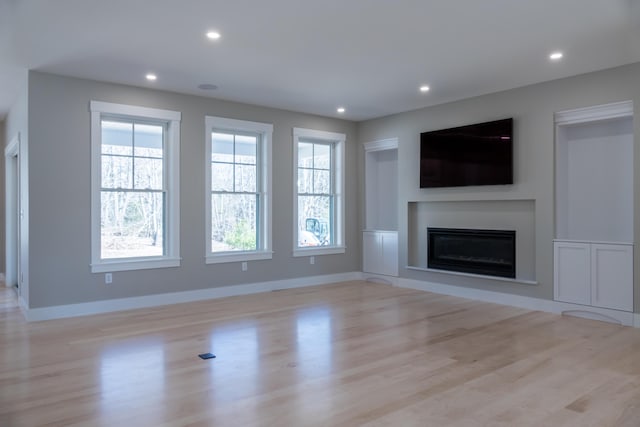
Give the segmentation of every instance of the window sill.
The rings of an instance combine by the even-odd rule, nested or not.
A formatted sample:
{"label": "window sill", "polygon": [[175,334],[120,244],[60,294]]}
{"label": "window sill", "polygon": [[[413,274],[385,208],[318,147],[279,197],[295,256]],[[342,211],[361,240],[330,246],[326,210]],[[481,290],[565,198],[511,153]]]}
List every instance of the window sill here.
{"label": "window sill", "polygon": [[293,257],[299,257],[314,256],[323,255],[342,254],[346,252],[346,247],[342,246],[333,246],[329,247],[320,247],[302,248],[298,248],[294,249],[293,253]]}
{"label": "window sill", "polygon": [[173,258],[165,258],[154,259],[152,258],[142,259],[121,260],[107,261],[102,261],[91,265],[91,272],[96,273],[120,271],[125,271],[162,268],[179,267],[181,263],[181,258],[177,257]]}
{"label": "window sill", "polygon": [[208,255],[205,260],[206,264],[213,264],[235,262],[251,261],[260,260],[265,260],[272,259],[273,251],[261,251],[259,252],[251,252],[229,253],[224,253],[213,255]]}

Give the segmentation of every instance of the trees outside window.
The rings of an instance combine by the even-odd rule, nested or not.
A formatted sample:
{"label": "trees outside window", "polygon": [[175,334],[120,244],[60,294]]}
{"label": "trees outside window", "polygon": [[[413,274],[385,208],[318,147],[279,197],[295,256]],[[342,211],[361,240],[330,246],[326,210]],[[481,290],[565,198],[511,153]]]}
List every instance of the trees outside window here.
{"label": "trees outside window", "polygon": [[217,117],[206,117],[207,139],[207,192],[208,196],[207,229],[207,262],[212,263],[271,258],[271,224],[270,220],[271,208],[271,143],[272,125]]}
{"label": "trees outside window", "polygon": [[295,172],[294,205],[294,256],[302,256],[319,254],[344,253],[344,151],[345,135],[341,134],[307,129],[294,128],[294,168]]}
{"label": "trees outside window", "polygon": [[160,256],[165,255],[164,236],[165,188],[163,176],[165,126],[145,124],[129,121],[110,119],[102,119],[101,124],[102,131],[101,178],[101,244],[100,255],[102,259]]}
{"label": "trees outside window", "polygon": [[91,105],[92,123],[92,272],[179,266],[179,197],[178,193],[179,165],[179,133],[180,113],[163,110],[93,101]]}

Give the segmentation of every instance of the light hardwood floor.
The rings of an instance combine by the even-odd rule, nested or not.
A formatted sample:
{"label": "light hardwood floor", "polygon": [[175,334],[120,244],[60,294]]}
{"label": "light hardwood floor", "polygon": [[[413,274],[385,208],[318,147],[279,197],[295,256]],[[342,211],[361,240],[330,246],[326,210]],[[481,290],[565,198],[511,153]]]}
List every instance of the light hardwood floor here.
{"label": "light hardwood floor", "polygon": [[[578,427],[640,426],[640,331],[631,328],[363,282],[344,283],[61,320],[27,323],[14,303],[0,304],[0,427],[35,426],[425,426],[573,426]],[[196,354],[212,351],[218,358],[203,362]],[[0,301],[8,295],[4,289]]]}

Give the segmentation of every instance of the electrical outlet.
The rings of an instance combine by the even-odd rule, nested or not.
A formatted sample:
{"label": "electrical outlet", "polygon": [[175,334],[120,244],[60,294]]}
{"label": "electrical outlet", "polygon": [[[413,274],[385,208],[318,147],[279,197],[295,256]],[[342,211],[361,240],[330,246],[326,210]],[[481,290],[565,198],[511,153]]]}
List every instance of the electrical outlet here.
{"label": "electrical outlet", "polygon": [[247,262],[242,262],[242,271],[246,271],[248,270],[248,266]]}
{"label": "electrical outlet", "polygon": [[310,256],[309,261],[311,265],[314,265],[315,263],[315,258],[314,256]]}
{"label": "electrical outlet", "polygon": [[105,284],[111,284],[113,280],[112,275],[112,273],[105,273]]}

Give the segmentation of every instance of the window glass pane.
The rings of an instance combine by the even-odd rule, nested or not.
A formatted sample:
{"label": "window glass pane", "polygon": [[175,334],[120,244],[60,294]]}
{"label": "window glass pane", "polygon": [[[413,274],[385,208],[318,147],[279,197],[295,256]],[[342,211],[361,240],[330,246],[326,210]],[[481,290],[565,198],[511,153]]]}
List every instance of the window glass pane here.
{"label": "window glass pane", "polygon": [[102,155],[102,160],[101,169],[102,177],[101,184],[102,188],[119,188],[132,189],[132,176],[133,168],[132,157],[128,157],[107,155]]}
{"label": "window glass pane", "polygon": [[133,127],[133,123],[119,122],[107,120],[101,120],[102,129],[102,142],[101,140],[103,154],[109,154],[132,155]]}
{"label": "window glass pane", "polygon": [[164,256],[163,232],[164,193],[143,193],[123,191],[108,192],[104,191],[101,194],[101,258],[106,259],[136,257],[157,256]]}
{"label": "window glass pane", "polygon": [[234,161],[234,136],[230,134],[214,132],[212,132],[212,161],[224,162],[231,163]]}
{"label": "window glass pane", "polygon": [[163,157],[163,131],[164,129],[162,125],[134,124],[134,155],[139,156],[161,158]]}
{"label": "window glass pane", "polygon": [[306,169],[298,168],[298,193],[304,194],[308,194],[313,192],[313,169]]}
{"label": "window glass pane", "polygon": [[257,250],[257,229],[256,225],[257,195],[231,194],[212,194],[211,204],[212,222],[211,249],[213,252],[228,251],[253,251]]}
{"label": "window glass pane", "polygon": [[163,163],[162,159],[136,158],[134,160],[134,171],[135,169],[134,185],[136,189],[144,189],[163,190]]}
{"label": "window glass pane", "polygon": [[331,196],[298,196],[298,247],[315,246],[333,244],[331,236],[331,226],[332,222],[331,213]]}
{"label": "window glass pane", "polygon": [[319,169],[330,169],[331,157],[331,146],[326,144],[314,144],[314,168]]}
{"label": "window glass pane", "polygon": [[235,165],[235,192],[256,192],[256,165]]}
{"label": "window glass pane", "polygon": [[240,135],[236,135],[235,148],[235,163],[251,164],[256,165],[257,147],[257,136]]}
{"label": "window glass pane", "polygon": [[330,171],[326,170],[314,170],[314,187],[313,194],[329,194],[331,191],[331,176]]}
{"label": "window glass pane", "polygon": [[211,186],[212,184],[211,191],[228,191],[230,192],[234,190],[233,173],[234,168],[233,164],[219,163],[212,163],[211,168],[211,180],[212,178]]}
{"label": "window glass pane", "polygon": [[313,168],[313,148],[314,144],[310,143],[306,143],[300,142],[298,145],[298,167],[302,167]]}

